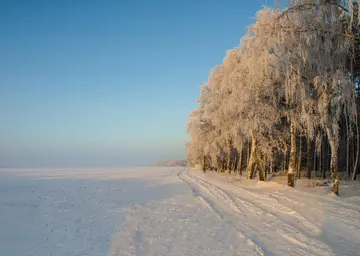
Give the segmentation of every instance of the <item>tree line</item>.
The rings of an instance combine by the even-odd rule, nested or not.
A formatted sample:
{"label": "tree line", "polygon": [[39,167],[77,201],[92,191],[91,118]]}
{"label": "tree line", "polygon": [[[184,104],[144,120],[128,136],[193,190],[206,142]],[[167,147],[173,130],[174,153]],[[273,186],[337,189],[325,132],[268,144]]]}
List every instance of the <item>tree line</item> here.
{"label": "tree line", "polygon": [[329,172],[331,192],[338,195],[340,178],[355,179],[359,171],[359,107],[360,57],[359,2],[335,0],[291,0],[286,9],[274,8],[263,8],[257,12],[255,23],[249,26],[247,33],[242,37],[238,46],[228,51],[221,64],[213,68],[206,83],[200,89],[199,106],[189,114],[187,129],[191,139],[186,145],[188,164],[192,166],[198,165],[204,170],[237,172],[252,180],[256,175],[264,182],[268,173],[282,171],[287,171],[288,185],[294,187],[296,178],[304,168],[308,179],[314,171],[324,179]]}

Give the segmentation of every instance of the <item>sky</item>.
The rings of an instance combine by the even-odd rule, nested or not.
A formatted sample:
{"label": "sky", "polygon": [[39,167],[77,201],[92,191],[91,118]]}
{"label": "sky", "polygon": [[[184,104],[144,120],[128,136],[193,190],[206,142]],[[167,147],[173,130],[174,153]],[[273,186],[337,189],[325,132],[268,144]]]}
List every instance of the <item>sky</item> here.
{"label": "sky", "polygon": [[167,1],[163,0],[75,1],[39,1],[0,0],[0,167],[89,166],[145,165],[154,161],[186,158],[185,143],[189,138],[185,131],[188,113],[195,108],[200,85],[206,82],[211,68],[221,63],[226,51],[238,45],[248,26],[253,23],[256,12],[265,4],[264,0],[243,1],[237,0],[212,1],[198,0]]}

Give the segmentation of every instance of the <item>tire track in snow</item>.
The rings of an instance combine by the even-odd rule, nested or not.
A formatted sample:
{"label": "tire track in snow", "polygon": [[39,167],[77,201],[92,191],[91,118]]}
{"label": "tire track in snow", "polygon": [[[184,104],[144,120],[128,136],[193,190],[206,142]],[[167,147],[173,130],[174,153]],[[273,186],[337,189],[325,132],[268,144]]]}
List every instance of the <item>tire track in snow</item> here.
{"label": "tire track in snow", "polygon": [[[351,229],[352,228],[360,229],[360,225],[355,223],[360,217],[360,212],[352,208],[354,207],[348,208],[343,205],[336,205],[335,203],[329,204],[325,204],[322,202],[317,200],[316,203],[311,205],[311,208],[321,214],[318,215],[324,215],[331,219],[336,219],[346,225]],[[282,199],[302,207],[306,206],[305,205],[304,199],[306,198],[300,196],[291,194],[291,198],[284,196],[281,192],[277,192],[273,194],[274,197]],[[342,218],[342,216],[346,216],[346,218]]]}
{"label": "tire track in snow", "polygon": [[[282,248],[286,248],[285,254],[291,245],[293,247],[292,252],[297,252],[296,255],[308,255],[310,254],[317,255],[313,253],[318,251],[318,247],[325,248],[320,255],[332,255],[331,250],[324,244],[316,240],[313,240],[308,247],[298,241],[304,240],[306,239],[300,239],[305,237],[302,233],[295,228],[285,223],[272,213],[256,205],[237,196],[235,196],[235,201],[232,197],[228,192],[208,182],[199,179],[187,173],[188,176],[192,176],[196,183],[198,183],[206,187],[210,187],[214,189],[213,194],[217,193],[226,197],[226,201],[232,201],[230,208],[236,207],[238,211],[232,213],[243,220],[237,222],[237,227],[245,231],[242,231],[246,233],[270,234],[265,238],[268,239],[268,244],[277,244]],[[286,230],[282,232],[283,236],[291,237],[293,239],[279,240],[274,237],[274,233],[280,235],[279,230]],[[264,250],[262,249],[250,239],[246,240],[248,245],[256,246],[258,253],[261,249],[260,255],[264,255]],[[236,201],[240,203],[246,210],[242,211],[243,215],[239,216],[240,208],[235,202]],[[263,221],[264,225],[259,227],[259,218],[266,218],[266,221]],[[250,219],[254,217],[253,215],[256,215],[258,219],[247,221],[248,217]],[[284,232],[288,230],[292,230],[292,233]],[[249,225],[256,223],[251,227]],[[216,197],[220,200],[222,198]],[[297,239],[298,235],[299,239]]]}
{"label": "tire track in snow", "polygon": [[[304,231],[304,232],[308,233],[312,236],[316,236],[321,233],[321,229],[298,212],[295,210],[279,202],[279,200],[270,193],[266,193],[260,195],[249,190],[234,185],[222,184],[220,185],[226,188],[234,194],[243,198],[248,202],[251,201],[259,207],[260,207],[267,212],[271,212],[277,216],[282,218],[285,223],[287,219],[295,220],[303,225],[298,227]],[[250,196],[244,197],[244,193]]]}
{"label": "tire track in snow", "polygon": [[277,233],[281,235],[283,238],[292,243],[297,245],[301,248],[311,248],[313,255],[328,255],[333,254],[331,250],[326,244],[320,243],[317,241],[309,238],[303,234],[298,232],[297,229],[289,225],[282,225],[284,226],[280,226],[277,230]]}
{"label": "tire track in snow", "polygon": [[221,216],[215,212],[212,206],[201,196],[195,196],[197,197],[197,201],[201,204],[207,209],[215,215],[218,219],[220,221],[222,220]]}
{"label": "tire track in snow", "polygon": [[315,199],[315,201],[319,202],[323,201],[331,203],[334,203],[346,208],[354,210],[358,212],[360,212],[360,207],[355,204],[350,204],[346,202],[342,201],[343,199],[329,195],[327,196],[317,195],[304,192],[295,190],[291,190],[292,193],[291,196],[304,197],[311,198]]}
{"label": "tire track in snow", "polygon": [[[241,188],[240,191],[258,199],[263,200],[267,203],[275,205],[269,209],[263,202],[254,202],[263,206],[259,206],[249,201],[249,198],[245,199],[241,197],[237,187],[230,189],[227,185],[223,185],[235,194],[235,200],[228,191],[206,181],[192,175],[187,172],[184,175],[188,178],[201,189],[209,194],[216,199],[216,203],[221,205],[223,201],[227,206],[221,208],[230,215],[235,215],[238,219],[234,225],[238,228],[245,237],[244,233],[261,233],[264,237],[268,244],[276,244],[283,248],[284,256],[289,250],[290,245],[293,249],[291,251],[298,255],[333,255],[332,250],[325,244],[318,240],[313,238],[309,238],[294,227],[286,223],[269,210],[272,210],[279,213],[292,215],[294,217],[305,223],[306,227],[312,229],[312,232],[318,232],[318,227],[311,223],[298,213],[286,206],[281,204],[275,199],[268,198],[270,195],[261,196],[247,190]],[[260,255],[264,255],[264,250],[251,239],[247,239],[247,244],[254,247]],[[258,222],[248,223],[247,218],[254,219],[254,215],[258,218],[266,219],[260,227]],[[280,209],[273,209],[278,206]],[[186,171],[183,169],[182,174]],[[240,206],[236,202],[242,204]]]}
{"label": "tire track in snow", "polygon": [[[220,213],[216,206],[212,201],[201,195],[201,192],[194,187],[192,183],[186,180],[183,176],[185,172],[186,168],[185,168],[178,173],[178,177],[189,186],[192,190],[194,195],[201,200],[203,205],[212,212],[221,220],[229,222],[232,226],[238,230],[238,237],[246,246],[250,247],[252,251],[258,255],[263,256],[265,255],[263,249],[250,238],[245,235],[233,221],[226,217],[227,213]],[[190,175],[186,175],[189,180],[193,181],[193,183],[197,185],[214,197],[216,197],[216,193],[210,188],[203,184],[199,185],[200,182],[193,179]],[[239,208],[236,205],[231,199],[227,197],[223,191],[216,191],[223,197],[234,211],[240,212]]]}
{"label": "tire track in snow", "polygon": [[[194,176],[187,174],[187,177],[196,184],[201,186],[200,187],[212,196],[219,200],[218,203],[224,200],[225,204],[220,207],[228,214],[233,214],[234,212],[237,217],[242,219],[241,223],[238,219],[234,221],[232,218],[227,217],[227,220],[231,222],[232,226],[237,229],[239,233],[238,236],[240,240],[245,242],[249,246],[259,255],[265,255],[263,249],[256,243],[250,238],[246,236],[243,230],[246,229],[248,230],[251,228],[247,226],[245,229],[246,223],[245,218],[244,219],[245,214],[236,204],[232,198],[224,191],[211,184],[196,178]],[[256,232],[261,232],[261,230],[257,230]],[[223,214],[224,217],[227,214]],[[252,229],[252,234],[254,231]],[[226,209],[229,208],[231,209]]]}
{"label": "tire track in snow", "polygon": [[[337,200],[335,199],[330,202],[328,200],[322,201],[317,199],[313,200],[310,200],[306,197],[307,193],[299,194],[301,193],[290,193],[289,197],[300,204],[306,204],[306,208],[303,210],[303,214],[307,214],[312,218],[314,223],[322,223],[323,229],[323,239],[331,241],[329,244],[338,255],[341,255],[343,251],[349,251],[348,255],[359,255],[358,245],[358,241],[360,241],[360,232],[359,234],[360,225],[358,221],[360,217],[360,212],[354,210],[354,207],[347,208],[342,204],[337,204]],[[273,195],[280,198],[287,197],[279,192],[278,192]],[[306,209],[311,209],[310,212]]]}
{"label": "tire track in snow", "polygon": [[[321,233],[321,229],[316,225],[307,219],[297,211],[279,202],[279,200],[270,193],[261,194],[261,195],[255,193],[237,186],[226,186],[230,191],[239,196],[243,196],[245,193],[251,196],[247,198],[248,202],[250,200],[255,203],[260,206],[268,212],[271,212],[279,217],[285,218],[283,221],[286,222],[286,219],[296,220],[297,222],[302,224],[303,227],[300,227],[306,232],[310,232],[309,234],[313,236],[319,235]],[[251,197],[253,198],[252,201]]]}
{"label": "tire track in snow", "polygon": [[197,190],[192,184],[182,177],[182,175],[186,169],[186,167],[179,172],[178,171],[177,175],[181,181],[189,186],[192,191],[193,196],[195,196],[205,208],[209,209],[218,219],[222,220],[224,217],[221,213],[221,212],[217,210],[216,206],[214,205],[212,201],[201,195],[200,191]]}
{"label": "tire track in snow", "polygon": [[[270,219],[265,225],[270,228],[276,229],[276,233],[283,237],[287,242],[292,244],[296,247],[295,250],[301,255],[308,255],[310,249],[314,255],[318,254],[319,255],[333,255],[331,249],[325,244],[315,239],[309,238],[301,232],[296,228],[290,225],[283,222],[276,216],[270,212],[249,202],[244,200],[237,196],[237,200],[245,206],[249,210],[258,214],[261,213],[267,215]],[[251,209],[258,209],[255,211]]]}

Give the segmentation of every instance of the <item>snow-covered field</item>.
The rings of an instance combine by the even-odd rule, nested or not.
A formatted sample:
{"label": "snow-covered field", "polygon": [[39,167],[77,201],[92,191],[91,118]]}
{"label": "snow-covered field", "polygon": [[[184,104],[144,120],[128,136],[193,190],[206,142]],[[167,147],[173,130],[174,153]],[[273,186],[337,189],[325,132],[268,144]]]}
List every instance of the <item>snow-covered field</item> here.
{"label": "snow-covered field", "polygon": [[223,255],[360,255],[360,188],[353,183],[343,183],[340,192],[343,196],[337,197],[327,195],[325,187],[307,188],[308,181],[302,179],[298,184],[296,189],[287,188],[281,179],[268,182],[247,181],[209,173],[204,173],[182,168],[150,168],[79,169],[49,170],[26,170],[4,169],[0,170],[0,255],[12,256],[71,255],[194,255],[198,256]]}

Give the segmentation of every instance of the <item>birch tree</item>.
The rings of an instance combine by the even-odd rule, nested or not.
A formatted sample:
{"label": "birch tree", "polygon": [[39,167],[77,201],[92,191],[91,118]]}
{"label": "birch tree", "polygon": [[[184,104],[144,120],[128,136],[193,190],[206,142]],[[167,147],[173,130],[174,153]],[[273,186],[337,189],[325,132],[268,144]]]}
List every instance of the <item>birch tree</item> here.
{"label": "birch tree", "polygon": [[[352,83],[352,69],[348,59],[354,52],[356,35],[353,24],[358,24],[357,6],[351,2],[330,0],[319,1],[313,0],[292,0],[286,10],[264,8],[257,13],[256,20],[242,39],[240,45],[227,52],[222,64],[215,67],[210,74],[208,82],[202,86],[199,101],[199,108],[189,115],[188,130],[191,140],[187,145],[189,163],[201,165],[203,169],[234,170],[236,163],[242,167],[242,152],[246,151],[248,156],[246,177],[253,178],[258,171],[259,178],[265,181],[267,164],[273,166],[274,159],[282,155],[286,156],[290,148],[290,155],[288,173],[288,186],[295,186],[297,155],[297,139],[299,135],[307,137],[308,161],[312,161],[312,141],[317,138],[317,150],[322,149],[317,134],[326,134],[330,145],[331,157],[331,191],[335,194],[339,194],[338,154],[340,135],[340,119],[345,115],[348,128],[357,125],[354,87]],[[250,143],[250,148],[242,147]]]}

